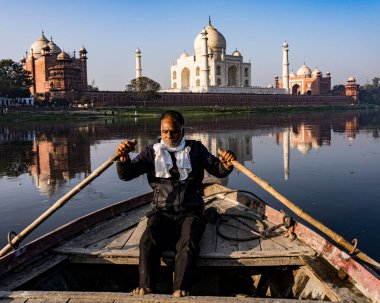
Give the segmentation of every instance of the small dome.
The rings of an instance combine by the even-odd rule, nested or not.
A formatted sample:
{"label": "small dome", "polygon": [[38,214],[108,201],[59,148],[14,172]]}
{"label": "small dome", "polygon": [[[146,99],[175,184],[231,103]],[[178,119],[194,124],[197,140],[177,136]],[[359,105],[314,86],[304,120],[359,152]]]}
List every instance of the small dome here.
{"label": "small dome", "polygon": [[52,37],[51,40],[48,44],[49,48],[50,46],[51,54],[58,54],[63,51],[53,42]]}
{"label": "small dome", "polygon": [[242,57],[240,56],[242,56],[240,52],[236,49],[232,54],[234,56]]}
{"label": "small dome", "polygon": [[350,82],[356,82],[356,79],[355,78],[351,76],[352,77],[349,77],[347,81]]}
{"label": "small dome", "polygon": [[289,75],[289,77],[293,77],[291,78],[296,77],[298,76],[292,71]]}
{"label": "small dome", "polygon": [[[141,54],[141,51],[138,47],[135,52],[137,54]],[[83,49],[85,51],[87,50],[83,47],[79,50],[81,51]]]}
{"label": "small dome", "polygon": [[47,44],[45,44],[42,48],[42,50],[46,51],[50,51],[51,49],[49,45]]}
{"label": "small dome", "polygon": [[288,48],[288,43],[285,41],[282,46],[284,48]]}
{"label": "small dome", "polygon": [[321,76],[322,73],[321,72],[317,67],[312,73],[313,76]]}
{"label": "small dome", "polygon": [[42,54],[42,49],[44,46],[45,45],[49,43],[48,39],[44,36],[44,32],[42,32],[42,35],[31,45],[30,49],[30,53],[32,53],[32,51],[35,58],[39,58]]}
{"label": "small dome", "polygon": [[209,25],[200,33],[197,36],[194,43],[194,49],[196,54],[200,54],[202,50],[202,33],[205,29],[207,33],[208,43],[208,48],[213,50],[212,51],[214,52],[221,53],[226,50],[226,41],[223,35],[215,28],[211,25],[211,22],[209,22]]}
{"label": "small dome", "polygon": [[180,57],[178,58],[183,59],[190,56],[189,55],[187,52],[183,52],[180,56]]}
{"label": "small dome", "polygon": [[311,77],[312,72],[311,71],[309,67],[308,68],[305,64],[301,66],[297,72],[297,76]]}
{"label": "small dome", "polygon": [[71,59],[70,57],[66,52],[62,51],[62,52],[58,54],[57,59],[58,60],[62,60],[62,61],[66,60],[70,60]]}

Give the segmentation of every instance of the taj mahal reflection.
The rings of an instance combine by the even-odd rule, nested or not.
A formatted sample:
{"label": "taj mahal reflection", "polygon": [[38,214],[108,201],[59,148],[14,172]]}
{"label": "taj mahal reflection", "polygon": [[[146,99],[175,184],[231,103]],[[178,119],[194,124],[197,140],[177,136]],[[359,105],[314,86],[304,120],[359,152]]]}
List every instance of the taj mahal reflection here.
{"label": "taj mahal reflection", "polygon": [[[91,146],[102,140],[116,139],[115,148],[118,141],[127,138],[133,138],[137,139],[136,151],[141,151],[146,145],[156,143],[160,132],[156,122],[137,120],[129,121],[127,128],[125,124],[104,124],[88,126],[70,126],[51,128],[37,128],[33,130],[25,128],[7,126],[0,129],[0,178],[5,176],[14,177],[23,174],[29,174],[32,178],[35,185],[42,194],[49,197],[57,193],[73,179],[82,179],[91,173]],[[201,141],[213,155],[218,155],[218,146],[235,152],[240,163],[254,162],[255,138],[262,137],[273,138],[273,145],[282,146],[284,178],[287,181],[291,175],[291,152],[297,151],[306,157],[313,150],[319,150],[323,145],[330,146],[332,138],[332,132],[344,133],[349,144],[353,143],[359,128],[359,122],[363,123],[358,115],[350,114],[345,116],[324,118],[318,116],[314,119],[285,120],[281,122],[265,118],[241,118],[237,119],[229,118],[190,121],[186,126],[186,138]]]}

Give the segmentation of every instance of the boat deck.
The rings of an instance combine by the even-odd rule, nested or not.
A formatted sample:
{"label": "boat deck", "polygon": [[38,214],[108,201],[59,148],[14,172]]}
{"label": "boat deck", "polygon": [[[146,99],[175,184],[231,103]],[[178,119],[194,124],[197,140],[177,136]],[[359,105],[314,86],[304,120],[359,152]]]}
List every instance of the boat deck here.
{"label": "boat deck", "polygon": [[[272,233],[265,239],[258,234],[265,229],[272,227],[274,224],[249,208],[223,195],[218,195],[206,200],[206,209],[213,206],[221,216],[217,224],[207,224],[206,230],[201,242],[201,248],[199,266],[264,266],[287,265],[302,265],[304,261],[299,257],[315,255],[315,251],[305,244],[296,239],[292,241],[282,235],[286,229],[280,228]],[[84,234],[78,236],[54,249],[56,253],[71,255],[75,258],[74,262],[87,263],[138,264],[139,250],[139,240],[146,227],[147,219],[144,215],[151,209],[149,204],[131,211],[121,214],[105,222],[98,224]],[[173,252],[164,252],[163,264],[169,263],[173,256]],[[258,238],[245,241],[240,241],[252,236]],[[250,220],[245,217],[257,218],[257,220]]]}
{"label": "boat deck", "polygon": [[[127,294],[138,282],[139,241],[148,221],[145,215],[151,208],[152,193],[147,194],[115,204],[71,222],[4,257],[0,263],[0,302],[191,302],[279,302],[277,298],[281,298],[287,302],[309,302],[308,299],[348,302],[371,302],[346,279],[340,277],[336,269],[319,255],[318,244],[325,243],[323,238],[318,238],[299,223],[295,230],[302,240],[283,237],[284,227],[275,228],[283,222],[283,214],[249,196],[216,184],[205,187],[205,197],[206,209],[216,209],[218,214],[218,224],[208,223],[201,244],[198,279],[192,290],[196,297],[178,298],[162,295],[171,291],[172,272],[169,266],[173,264],[174,251],[164,252],[162,260],[163,278],[158,295],[139,296]],[[255,293],[257,298],[229,297],[243,286],[243,293]],[[249,285],[244,285],[249,279]]]}

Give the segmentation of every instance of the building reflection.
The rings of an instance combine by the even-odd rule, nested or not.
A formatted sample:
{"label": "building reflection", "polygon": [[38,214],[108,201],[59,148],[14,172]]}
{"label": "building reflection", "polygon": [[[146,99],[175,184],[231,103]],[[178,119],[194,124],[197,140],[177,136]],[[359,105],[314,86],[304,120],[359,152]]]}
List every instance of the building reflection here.
{"label": "building reflection", "polygon": [[82,175],[87,176],[90,172],[90,144],[89,140],[82,140],[85,138],[79,132],[76,136],[70,135],[66,137],[62,136],[55,136],[49,137],[43,134],[36,137],[33,143],[32,151],[34,155],[33,160],[30,166],[29,172],[33,178],[35,184],[40,192],[49,197],[58,192],[63,185],[73,178]]}
{"label": "building reflection", "polygon": [[[29,127],[1,126],[0,131],[0,176],[16,176],[27,173],[31,175],[39,191],[45,195],[50,196],[56,193],[73,178],[80,179],[88,175],[91,171],[90,147],[101,140],[106,140],[132,138],[137,139],[136,152],[142,151],[146,145],[156,143],[159,135],[159,123],[155,120],[145,120],[141,119],[121,123],[107,122],[95,124],[79,125]],[[284,179],[289,180],[291,165],[291,150],[297,150],[306,157],[312,150],[318,150],[324,145],[331,145],[332,132],[338,132],[345,133],[351,144],[360,128],[374,120],[374,116],[366,116],[350,113],[341,115],[327,114],[290,115],[285,118],[274,118],[270,115],[254,116],[242,116],[237,119],[233,117],[213,117],[207,120],[200,119],[188,120],[186,126],[186,138],[201,141],[213,155],[218,155],[218,147],[234,151],[241,163],[254,161],[254,137],[274,137],[275,144],[282,147],[283,159]],[[369,127],[374,136],[378,136],[377,128]]]}

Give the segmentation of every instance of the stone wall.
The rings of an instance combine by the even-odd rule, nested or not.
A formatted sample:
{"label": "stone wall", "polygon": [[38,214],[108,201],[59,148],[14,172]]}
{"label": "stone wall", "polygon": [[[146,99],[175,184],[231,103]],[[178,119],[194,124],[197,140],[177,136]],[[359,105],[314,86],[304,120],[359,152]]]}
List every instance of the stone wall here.
{"label": "stone wall", "polygon": [[92,91],[83,93],[97,106],[150,106],[154,107],[165,106],[240,106],[249,107],[272,106],[317,106],[340,105],[357,103],[351,96],[321,96],[295,95],[243,94],[223,94],[201,93],[160,93],[161,98],[153,101],[137,101],[130,98],[125,92],[117,91]]}

